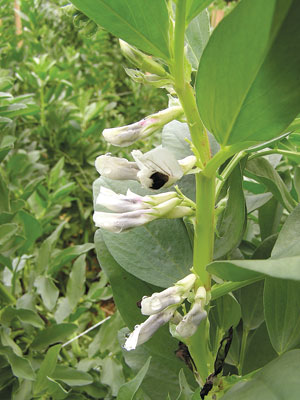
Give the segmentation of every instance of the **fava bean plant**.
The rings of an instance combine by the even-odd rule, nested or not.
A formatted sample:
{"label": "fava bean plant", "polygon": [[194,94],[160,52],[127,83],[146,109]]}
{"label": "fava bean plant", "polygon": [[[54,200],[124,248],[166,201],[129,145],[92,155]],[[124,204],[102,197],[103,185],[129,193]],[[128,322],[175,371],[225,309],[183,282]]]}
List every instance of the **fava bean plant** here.
{"label": "fava bean plant", "polygon": [[120,39],[120,47],[128,62],[126,72],[135,81],[167,91],[170,106],[129,125],[104,129],[103,136],[112,146],[126,147],[156,132],[161,132],[161,144],[148,152],[133,150],[128,158],[118,158],[108,153],[99,155],[95,164],[101,176],[94,184],[94,222],[98,228],[95,239],[100,264],[110,279],[116,304],[130,331],[120,331],[120,340],[126,362],[137,374],[132,383],[131,398],[121,389],[118,399],[133,399],[136,393],[143,399],[297,399],[300,391],[300,206],[299,154],[300,140],[300,57],[300,2],[296,0],[240,0],[213,31],[209,25],[209,0],[72,0],[86,23],[96,23]]}

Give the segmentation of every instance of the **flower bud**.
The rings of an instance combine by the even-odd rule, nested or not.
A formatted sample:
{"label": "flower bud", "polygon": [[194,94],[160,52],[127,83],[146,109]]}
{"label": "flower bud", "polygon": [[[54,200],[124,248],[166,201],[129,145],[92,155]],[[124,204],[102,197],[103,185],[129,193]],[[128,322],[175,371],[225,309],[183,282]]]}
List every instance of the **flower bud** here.
{"label": "flower bud", "polygon": [[136,48],[130,45],[126,42],[120,39],[119,41],[122,53],[130,62],[140,69],[157,75],[163,77],[169,76],[164,69],[159,63],[153,60],[153,58],[145,54]]}
{"label": "flower bud", "polygon": [[179,118],[183,114],[183,110],[181,106],[173,106],[175,107],[170,107],[155,114],[153,114],[145,118],[140,121],[126,126],[107,129],[103,130],[103,135],[106,141],[114,145],[123,147],[128,146],[132,144],[136,141],[147,137],[156,131],[160,129],[166,124],[173,120]]}

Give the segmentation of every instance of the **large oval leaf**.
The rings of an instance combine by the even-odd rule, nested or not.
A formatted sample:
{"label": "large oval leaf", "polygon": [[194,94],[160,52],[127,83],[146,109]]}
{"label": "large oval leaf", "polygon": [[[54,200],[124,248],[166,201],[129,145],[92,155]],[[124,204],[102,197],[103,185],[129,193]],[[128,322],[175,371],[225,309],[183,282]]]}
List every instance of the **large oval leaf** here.
{"label": "large oval leaf", "polygon": [[300,54],[300,2],[296,0],[243,0],[216,28],[203,53],[198,70],[196,86],[198,108],[202,119],[207,128],[213,133],[222,145],[244,144],[243,148],[252,144],[271,139],[279,135],[293,120],[300,111],[300,78],[299,74]]}
{"label": "large oval leaf", "polygon": [[264,306],[266,322],[270,339],[273,347],[277,352],[279,354],[296,347],[300,344],[300,315],[299,311],[300,307],[300,282],[270,278],[267,278],[265,283],[264,298]]}
{"label": "large oval leaf", "polygon": [[71,0],[74,5],[91,19],[114,35],[146,52],[158,57],[165,59],[169,59],[169,46],[168,29],[169,21],[167,9],[165,1],[159,0]]}

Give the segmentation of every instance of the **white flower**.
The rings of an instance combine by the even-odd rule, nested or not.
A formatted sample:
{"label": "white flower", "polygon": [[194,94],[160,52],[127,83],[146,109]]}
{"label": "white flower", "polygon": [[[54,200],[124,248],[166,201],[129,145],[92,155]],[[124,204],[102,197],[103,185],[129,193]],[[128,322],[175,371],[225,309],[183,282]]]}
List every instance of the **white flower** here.
{"label": "white flower", "polygon": [[199,287],[195,296],[195,301],[188,313],[183,317],[181,321],[176,327],[176,333],[180,336],[184,338],[189,337],[195,334],[199,325],[203,319],[207,318],[207,313],[204,308],[207,298],[206,291],[204,287]]}
{"label": "white flower", "polygon": [[127,351],[134,350],[137,346],[142,344],[149,340],[152,336],[159,328],[170,320],[176,310],[176,307],[171,307],[159,313],[150,316],[146,321],[141,324],[136,326],[134,330],[127,339],[124,345],[124,347]]}
{"label": "white flower", "polygon": [[153,293],[152,296],[143,298],[141,304],[141,311],[143,315],[149,315],[157,313],[161,311],[167,307],[175,304],[179,305],[187,297],[190,290],[194,284],[196,279],[195,274],[190,274],[181,280],[177,282],[174,286],[170,287],[159,293]]}
{"label": "white flower", "polygon": [[160,129],[166,124],[175,119],[180,117],[183,113],[183,110],[181,106],[174,106],[151,115],[139,121],[129,125],[121,127],[111,128],[103,130],[103,135],[106,141],[116,146],[124,147],[128,146],[132,144],[137,140],[145,138],[156,131]]}
{"label": "white flower", "polygon": [[117,180],[138,180],[137,175],[139,171],[136,162],[130,162],[124,158],[113,157],[109,154],[105,154],[107,155],[102,155],[96,158],[95,165],[97,170],[101,175],[110,179]]}
{"label": "white flower", "polygon": [[139,169],[137,176],[140,182],[144,187],[152,189],[158,189],[171,186],[179,179],[183,176],[183,171],[175,157],[171,152],[164,148],[156,148],[144,154],[140,150],[135,150],[131,153]]}
{"label": "white flower", "polygon": [[101,205],[114,212],[105,212],[95,211],[93,217],[96,226],[113,232],[117,233],[139,226],[143,225],[157,218],[174,218],[172,211],[176,212],[176,208],[186,208],[186,215],[190,215],[191,211],[194,212],[188,207],[182,207],[178,205],[183,201],[178,197],[176,192],[170,192],[149,196],[140,196],[128,190],[126,195],[118,194],[107,188],[101,187],[99,194],[96,199],[96,205]]}
{"label": "white flower", "polygon": [[140,150],[135,150],[131,153],[135,161],[136,162],[131,162],[124,158],[114,157],[108,154],[97,157],[95,164],[97,171],[103,176],[115,180],[134,180],[139,181],[145,188],[158,189],[171,186],[179,179],[193,168],[196,162],[196,156],[189,156],[181,160],[177,161],[175,157],[171,152],[164,148],[159,147],[143,154]]}

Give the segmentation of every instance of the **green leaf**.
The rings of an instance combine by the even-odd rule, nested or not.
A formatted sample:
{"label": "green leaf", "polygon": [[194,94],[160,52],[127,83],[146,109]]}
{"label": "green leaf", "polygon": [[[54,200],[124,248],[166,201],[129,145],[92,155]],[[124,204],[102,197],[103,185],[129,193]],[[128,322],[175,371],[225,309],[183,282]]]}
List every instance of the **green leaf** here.
{"label": "green leaf", "polygon": [[300,4],[298,0],[270,0],[266,3],[259,0],[243,0],[234,9],[215,29],[202,56],[198,71],[196,85],[197,103],[201,117],[205,125],[223,146],[238,144],[241,149],[253,144],[269,140],[277,136],[292,122],[299,112],[300,108],[300,84],[299,75],[300,53]]}
{"label": "green leaf", "polygon": [[[47,392],[50,394],[52,398],[56,400],[65,399],[71,391],[66,391],[63,387],[62,385],[61,385],[53,379],[49,377],[47,377],[48,384],[48,388]],[[74,400],[75,400],[75,396],[72,396]]]}
{"label": "green leaf", "polygon": [[260,157],[261,158],[256,158],[247,162],[245,169],[245,175],[256,180],[261,183],[265,185],[268,189],[280,203],[290,211],[296,204],[283,181],[277,172],[269,162],[269,161],[264,158]]}
{"label": "green leaf", "polygon": [[117,338],[119,329],[124,328],[124,322],[121,317],[120,313],[117,310],[111,317],[111,318],[101,325],[101,327],[90,344],[88,348],[88,356],[90,359],[98,353],[104,353],[107,351],[113,354],[120,352],[120,346]]}
{"label": "green leaf", "polygon": [[48,186],[50,189],[54,189],[55,188],[57,184],[61,173],[62,173],[64,165],[64,157],[62,157],[55,165],[51,170],[50,173],[48,182]]}
{"label": "green leaf", "polygon": [[222,398],[222,400],[251,400],[255,399],[272,400],[283,400],[281,399],[295,400],[299,400],[300,382],[300,350],[292,350],[275,359],[265,366],[250,380],[245,382],[241,382],[233,386]]}
{"label": "green leaf", "polygon": [[125,381],[122,365],[119,360],[110,355],[103,360],[101,377],[100,378],[100,382],[105,385],[108,385],[111,389],[113,396],[117,396],[119,389],[123,385]]}
{"label": "green leaf", "polygon": [[[281,219],[283,212],[283,208],[282,206],[275,197],[273,197],[259,209],[258,214],[261,239],[264,240],[278,232]],[[254,258],[256,257],[251,257]]]}
{"label": "green leaf", "polygon": [[187,57],[192,66],[193,69],[196,70],[198,69],[199,62],[204,49],[208,41],[210,34],[209,14],[208,14],[207,10],[202,11],[197,17],[190,22],[186,31],[187,53]]}
{"label": "green leaf", "polygon": [[61,342],[67,339],[78,329],[77,325],[68,323],[60,323],[62,324],[57,324],[38,332],[33,341],[31,345],[32,349],[39,351],[44,349],[48,346],[52,344],[57,342]]}
{"label": "green leaf", "polygon": [[[140,370],[151,354],[152,360],[149,373],[149,379],[146,378],[142,385],[143,390],[154,400],[164,400],[169,391],[174,397],[178,392],[178,373],[183,367],[190,381],[191,373],[175,356],[175,352],[178,347],[178,342],[170,336],[167,325],[156,332],[154,336],[148,342],[131,352],[123,351],[126,361],[136,373]],[[95,235],[95,241],[98,260],[108,277],[112,286],[115,303],[124,321],[129,328],[133,329],[135,325],[145,320],[136,304],[144,296],[148,296],[155,292],[160,291],[160,288],[154,287],[147,283],[138,279],[124,270],[113,258],[109,252],[102,237],[102,233],[99,229]],[[125,342],[125,335],[122,340]]]}
{"label": "green leaf", "polygon": [[54,380],[58,380],[63,382],[70,386],[80,386],[87,385],[93,382],[93,378],[87,373],[76,369],[61,365],[56,365],[55,369],[51,375],[51,376]]}
{"label": "green leaf", "polygon": [[66,295],[72,308],[74,308],[78,303],[80,299],[83,295],[85,291],[85,282],[86,260],[86,256],[87,255],[83,254],[74,262],[67,285],[67,290]]}
{"label": "green leaf", "polygon": [[72,0],[72,3],[92,20],[116,36],[146,52],[155,56],[165,59],[169,59],[169,40],[168,36],[169,20],[167,9],[165,1],[157,0],[146,1],[134,0]]}
{"label": "green leaf", "polygon": [[241,309],[240,305],[232,294],[227,294],[217,299],[211,303],[212,307],[211,307],[209,315],[210,320],[214,320],[219,329],[222,329],[225,333],[231,326],[235,327],[239,323],[241,316]]}
{"label": "green leaf", "polygon": [[291,256],[300,256],[299,238],[300,234],[300,203],[288,217],[281,230],[272,252],[272,258],[279,258]]}
{"label": "green leaf", "polygon": [[243,322],[243,328],[249,331],[257,328],[261,325],[264,320],[263,295],[264,281],[259,281],[242,288],[238,292],[235,292],[240,303]]}
{"label": "green leaf", "polygon": [[20,251],[25,253],[42,234],[43,233],[41,225],[37,219],[35,217],[28,213],[22,210],[18,211],[18,216],[22,222],[24,226],[24,231],[26,239],[26,240],[22,247]]}
{"label": "green leaf", "polygon": [[58,357],[61,347],[61,345],[57,345],[52,347],[48,350],[46,355],[38,370],[36,380],[34,386],[34,392],[35,394],[39,394],[46,390],[48,386],[48,381],[47,377],[52,375],[55,369],[57,362]]}
{"label": "green leaf", "polygon": [[194,18],[210,4],[214,0],[187,0],[186,15],[186,19],[187,23],[188,23]]}
{"label": "green leaf", "polygon": [[252,337],[248,336],[247,347],[246,351],[242,370],[243,374],[247,374],[262,367],[272,360],[277,357],[277,353],[274,350],[271,344],[265,322],[263,323],[254,331]]}
{"label": "green leaf", "polygon": [[229,180],[228,201],[225,209],[219,218],[217,224],[217,234],[214,247],[214,258],[216,259],[221,257],[233,250],[241,241],[245,225],[245,200],[242,185],[242,174],[240,165],[238,165],[230,175]]}
{"label": "green leaf", "polygon": [[250,213],[254,211],[262,206],[272,198],[272,193],[268,192],[264,193],[263,193],[251,195],[247,195],[245,196],[246,202],[247,213]]}
{"label": "green leaf", "polygon": [[2,224],[0,227],[0,246],[4,245],[7,242],[15,235],[19,228],[17,224],[12,223],[8,223],[6,224]]}
{"label": "green leaf", "polygon": [[39,276],[35,279],[34,285],[37,289],[38,294],[42,297],[43,302],[47,309],[51,311],[55,306],[59,295],[59,291],[55,285],[51,277]]}
{"label": "green leaf", "polygon": [[51,262],[49,270],[49,274],[51,275],[55,275],[60,269],[63,266],[78,256],[89,251],[94,248],[94,244],[90,243],[86,243],[82,245],[77,245],[61,250],[57,251]]}
{"label": "green leaf", "polygon": [[[168,287],[188,274],[192,265],[192,253],[191,244],[184,223],[180,220],[158,220],[144,226],[119,234],[103,231],[103,235],[106,246],[112,255],[116,260],[125,270],[138,278],[155,285],[162,287]],[[145,258],[145,254],[150,255]]]}
{"label": "green leaf", "polygon": [[19,308],[17,309],[11,306],[9,306],[2,310],[1,318],[1,322],[5,325],[9,325],[11,321],[15,318],[19,319],[20,321],[24,323],[29,324],[37,328],[42,328],[44,327],[44,323],[37,313],[29,309]]}
{"label": "green leaf", "polygon": [[151,361],[151,357],[149,357],[145,364],[134,378],[130,381],[123,384],[120,388],[117,396],[117,400],[133,400],[135,395],[135,394],[139,388],[144,378],[147,373]]}
{"label": "green leaf", "polygon": [[[207,271],[212,274],[214,274],[225,280],[238,282],[254,278],[265,275],[277,278],[296,280],[300,280],[300,256],[294,257],[286,257],[278,259],[256,260],[228,260],[216,261],[207,265]],[[286,268],[288,264],[289,268]]]}
{"label": "green leaf", "polygon": [[179,378],[180,392],[176,400],[190,400],[193,393],[189,386],[184,373],[183,370],[180,370],[179,374]]}
{"label": "green leaf", "polygon": [[267,278],[265,283],[264,298],[264,305],[266,322],[271,342],[275,350],[280,354],[297,346],[300,344],[300,316],[299,312],[300,304],[300,282],[296,282],[287,280],[282,280],[271,278]]}
{"label": "green leaf", "polygon": [[2,177],[0,173],[0,212],[8,212],[10,211],[9,192],[7,186]]}
{"label": "green leaf", "polygon": [[4,356],[5,356],[11,367],[14,375],[19,378],[30,380],[35,380],[35,374],[30,363],[28,359],[19,356],[15,354],[11,348],[6,346],[0,346],[0,354]]}

